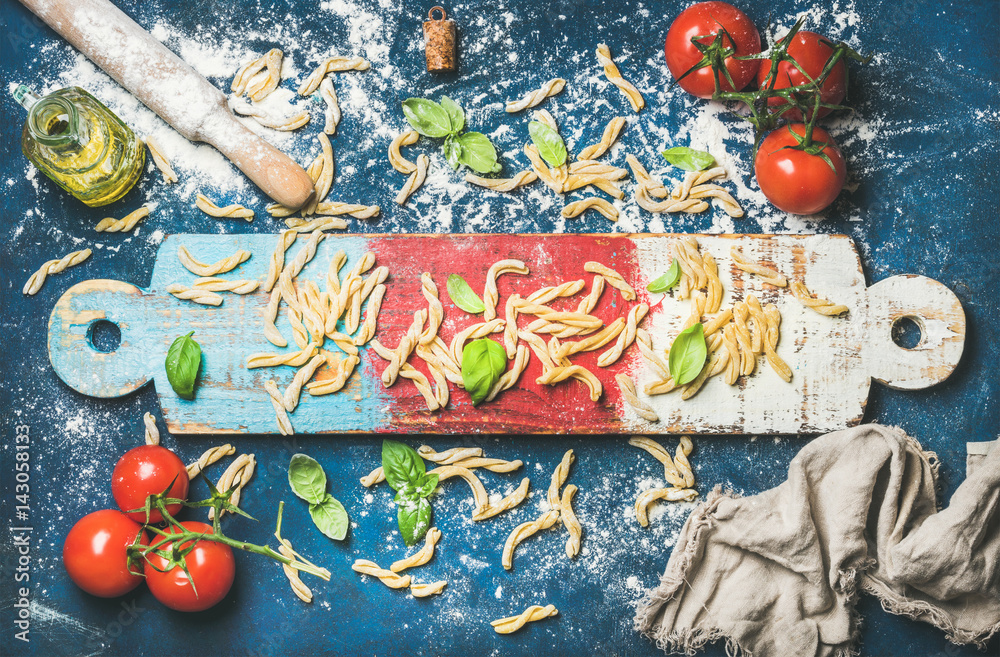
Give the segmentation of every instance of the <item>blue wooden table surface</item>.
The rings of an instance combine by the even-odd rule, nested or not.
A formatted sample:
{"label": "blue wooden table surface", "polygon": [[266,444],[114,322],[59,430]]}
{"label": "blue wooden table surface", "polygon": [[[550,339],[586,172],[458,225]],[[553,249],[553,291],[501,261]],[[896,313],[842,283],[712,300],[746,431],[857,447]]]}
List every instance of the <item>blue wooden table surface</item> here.
{"label": "blue wooden table surface", "polygon": [[[995,0],[932,1],[846,0],[748,0],[741,5],[761,28],[770,20],[786,29],[801,12],[810,14],[808,28],[845,40],[875,59],[865,67],[853,66],[850,93],[856,113],[830,122],[848,160],[849,186],[821,223],[793,218],[768,208],[751,180],[746,126],[669,86],[661,48],[670,21],[688,2],[468,2],[447,8],[460,27],[461,74],[434,78],[424,71],[420,23],[428,7],[385,0],[181,2],[127,0],[117,4],[225,88],[242,53],[280,47],[293,58],[298,80],[325,54],[361,54],[372,60],[372,72],[336,78],[345,116],[334,142],[338,166],[334,198],[382,205],[382,217],[371,223],[352,222],[353,232],[846,232],[857,241],[869,283],[904,272],[932,276],[957,292],[968,316],[964,361],[945,384],[919,393],[873,388],[865,420],[900,426],[940,456],[943,503],[964,477],[965,441],[996,439],[1000,421],[1000,355],[997,202],[1000,198],[999,5]],[[450,581],[444,595],[419,601],[358,576],[349,567],[357,557],[387,563],[404,555],[388,488],[363,489],[357,479],[378,463],[379,436],[224,437],[261,464],[244,497],[244,506],[259,522],[229,518],[225,532],[249,541],[268,542],[279,500],[286,500],[284,532],[300,551],[332,570],[331,583],[308,579],[317,597],[311,606],[294,599],[278,566],[251,554],[237,554],[238,577],[230,595],[210,612],[188,615],[167,611],[143,587],[117,601],[92,598],[70,583],[61,565],[62,540],[78,517],[112,505],[109,477],[118,456],[142,441],[142,413],[158,411],[151,387],[114,401],[75,395],[56,378],[45,355],[46,322],[54,301],[74,282],[103,276],[146,286],[164,233],[277,232],[258,191],[204,151],[184,150],[168,131],[13,0],[0,3],[0,63],[4,85],[22,82],[43,90],[90,81],[102,99],[145,134],[156,132],[178,147],[181,183],[169,188],[151,171],[125,199],[105,209],[87,210],[29,167],[18,146],[23,113],[9,96],[0,99],[0,185],[3,372],[0,510],[5,527],[32,527],[25,561],[5,528],[2,543],[0,643],[4,655],[437,654],[657,655],[657,649],[631,629],[634,602],[659,578],[690,505],[665,506],[648,529],[639,528],[630,510],[637,492],[659,478],[657,463],[619,437],[453,438],[427,441],[437,448],[480,444],[489,456],[524,459],[525,475],[486,475],[491,489],[531,476],[534,491],[545,490],[550,472],[568,447],[579,456],[569,480],[581,488],[576,504],[585,532],[581,557],[570,563],[562,554],[565,535],[551,531],[522,545],[510,574],[500,567],[499,550],[510,528],[536,514],[537,493],[521,509],[473,526],[467,488],[449,485],[434,501],[436,524],[444,533],[437,555],[420,576]],[[566,221],[544,189],[507,197],[464,187],[435,155],[433,178],[404,210],[391,201],[403,178],[391,172],[384,154],[389,138],[405,125],[397,103],[405,97],[450,95],[466,106],[471,127],[492,135],[509,172],[523,167],[524,115],[506,116],[500,104],[558,75],[571,81],[563,95],[548,102],[572,147],[591,142],[613,115],[634,116],[624,99],[599,76],[592,49],[609,43],[626,76],[636,80],[649,105],[622,137],[627,149],[652,166],[664,145],[708,144],[729,166],[748,217],[731,222],[719,211],[659,218],[640,212],[630,200],[617,227],[597,216]],[[718,483],[748,495],[781,483],[790,460],[810,437],[698,437],[692,459],[702,496]],[[333,542],[318,533],[285,482],[289,457],[299,451],[319,459],[354,522],[346,542]],[[870,597],[861,597],[863,655],[971,655],[928,626],[884,613]],[[37,296],[22,297],[20,287],[41,262],[87,245],[95,250],[90,262],[50,278]],[[253,224],[217,222],[192,208],[194,192],[246,203],[258,212]],[[495,635],[488,622],[536,603],[554,603],[561,614],[510,636]],[[30,511],[15,516],[14,434],[30,434]],[[107,215],[121,216],[145,201],[157,207],[135,235],[94,233],[93,224]],[[299,135],[268,135],[302,162],[315,149],[316,120]],[[165,436],[164,441],[188,462],[221,439]],[[18,587],[30,590],[30,643],[14,639]],[[717,643],[706,654],[725,654]]]}

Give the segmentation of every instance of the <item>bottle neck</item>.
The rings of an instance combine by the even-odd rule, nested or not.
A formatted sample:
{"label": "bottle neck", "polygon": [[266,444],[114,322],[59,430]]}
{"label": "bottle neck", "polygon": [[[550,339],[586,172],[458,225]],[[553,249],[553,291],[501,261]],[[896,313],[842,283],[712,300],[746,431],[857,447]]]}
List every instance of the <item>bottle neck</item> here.
{"label": "bottle neck", "polygon": [[34,98],[30,105],[21,104],[29,108],[27,126],[31,135],[38,143],[51,147],[83,146],[89,140],[86,127],[76,106],[67,99],[52,95],[40,98],[31,93]]}

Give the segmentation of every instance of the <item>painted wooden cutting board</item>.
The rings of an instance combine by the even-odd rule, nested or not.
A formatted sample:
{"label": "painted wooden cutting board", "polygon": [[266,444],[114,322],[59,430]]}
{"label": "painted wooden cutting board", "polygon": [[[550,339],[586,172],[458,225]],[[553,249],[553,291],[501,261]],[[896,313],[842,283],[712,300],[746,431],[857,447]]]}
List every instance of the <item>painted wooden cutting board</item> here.
{"label": "painted wooden cutting board", "polygon": [[[923,389],[945,380],[956,367],[963,349],[966,321],[958,298],[942,284],[921,276],[894,276],[867,288],[853,241],[844,235],[784,236],[697,236],[702,248],[716,257],[724,290],[723,309],[752,292],[764,303],[773,302],[783,315],[778,352],[794,371],[791,383],[784,382],[766,364],[731,387],[715,376],[689,401],[674,393],[647,397],[640,391],[655,377],[634,345],[610,368],[596,365],[600,351],[575,355],[573,361],[595,373],[604,386],[601,398],[593,403],[586,386],[572,379],[553,386],[538,384],[542,364],[534,356],[516,385],[492,402],[473,407],[467,392],[452,385],[449,406],[431,413],[411,381],[400,379],[387,390],[379,379],[386,363],[368,347],[343,391],[315,398],[305,393],[291,420],[297,432],[494,433],[819,433],[843,428],[861,421],[872,378],[898,389]],[[124,396],[153,380],[171,433],[277,433],[274,411],[263,383],[271,377],[284,389],[296,371],[291,367],[246,369],[247,354],[279,351],[265,339],[261,329],[269,295],[261,290],[244,296],[225,293],[221,307],[201,306],[174,298],[164,290],[171,283],[191,284],[196,277],[181,266],[176,254],[182,244],[201,262],[214,262],[243,248],[254,255],[224,278],[264,279],[278,235],[182,235],[169,236],[161,245],[148,288],[114,280],[92,280],[75,285],[56,303],[49,322],[48,344],[51,363],[65,384],[84,394],[100,397]],[[644,323],[658,352],[668,347],[689,312],[690,301],[647,292],[645,286],[669,268],[675,235],[359,235],[330,234],[297,280],[314,279],[322,289],[333,253],[343,249],[349,257],[341,275],[370,250],[390,271],[375,338],[394,348],[425,301],[420,291],[421,272],[431,272],[445,307],[440,333],[447,343],[461,329],[481,320],[455,307],[445,291],[447,275],[458,272],[481,294],[489,265],[504,257],[523,260],[531,270],[528,276],[503,275],[498,280],[500,318],[507,296],[583,278],[587,285],[578,296],[563,301],[574,308],[594,277],[583,269],[587,261],[598,261],[622,274],[636,288],[640,299],[630,302],[608,286],[593,313],[608,323],[627,314],[629,307],[644,300],[651,308]],[[813,292],[849,307],[850,313],[840,318],[822,316],[800,305],[788,290],[772,287],[734,267],[729,252],[734,244],[753,260],[767,263],[793,279],[803,281]],[[179,399],[168,384],[163,362],[172,339],[193,330],[204,351],[195,401]],[[637,381],[640,397],[656,410],[659,422],[643,421],[622,398],[613,376],[623,371]],[[103,354],[92,345],[91,330],[99,319],[118,325],[122,341],[115,351]],[[921,328],[920,342],[910,350],[899,347],[891,339],[892,324],[907,316]],[[289,249],[287,263],[306,242],[304,235]],[[277,325],[287,337],[291,335],[283,310]],[[318,379],[333,375],[320,369]],[[414,355],[412,363],[427,371]]]}

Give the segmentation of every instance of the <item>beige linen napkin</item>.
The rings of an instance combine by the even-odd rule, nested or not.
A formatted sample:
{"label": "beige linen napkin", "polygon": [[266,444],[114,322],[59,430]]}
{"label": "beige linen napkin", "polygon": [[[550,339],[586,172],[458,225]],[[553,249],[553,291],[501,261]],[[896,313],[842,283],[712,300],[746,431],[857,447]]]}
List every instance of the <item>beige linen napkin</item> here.
{"label": "beige linen napkin", "polygon": [[636,627],[666,651],[691,653],[712,641],[725,639],[731,652],[744,652],[758,657],[800,655],[833,656],[852,655],[859,628],[853,605],[860,589],[877,596],[888,611],[929,622],[945,631],[952,642],[984,644],[1000,626],[1000,449],[993,449],[955,492],[947,509],[937,512],[935,494],[936,458],[900,430],[876,425],[865,425],[823,436],[806,445],[790,464],[787,482],[752,497],[738,498],[715,491],[688,517],[658,587],[650,591],[637,610]]}

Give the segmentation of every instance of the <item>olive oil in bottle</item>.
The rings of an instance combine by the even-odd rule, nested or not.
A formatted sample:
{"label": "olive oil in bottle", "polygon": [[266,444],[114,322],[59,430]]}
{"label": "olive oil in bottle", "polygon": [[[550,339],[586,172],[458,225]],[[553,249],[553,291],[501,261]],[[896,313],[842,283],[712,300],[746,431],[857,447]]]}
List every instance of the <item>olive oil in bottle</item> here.
{"label": "olive oil in bottle", "polygon": [[41,97],[21,84],[14,92],[14,97],[29,113],[23,129],[21,143],[23,153],[36,167],[65,190],[89,206],[95,207],[112,203],[126,194],[138,180],[145,163],[144,146],[131,129],[95,97],[79,87],[69,87]]}

